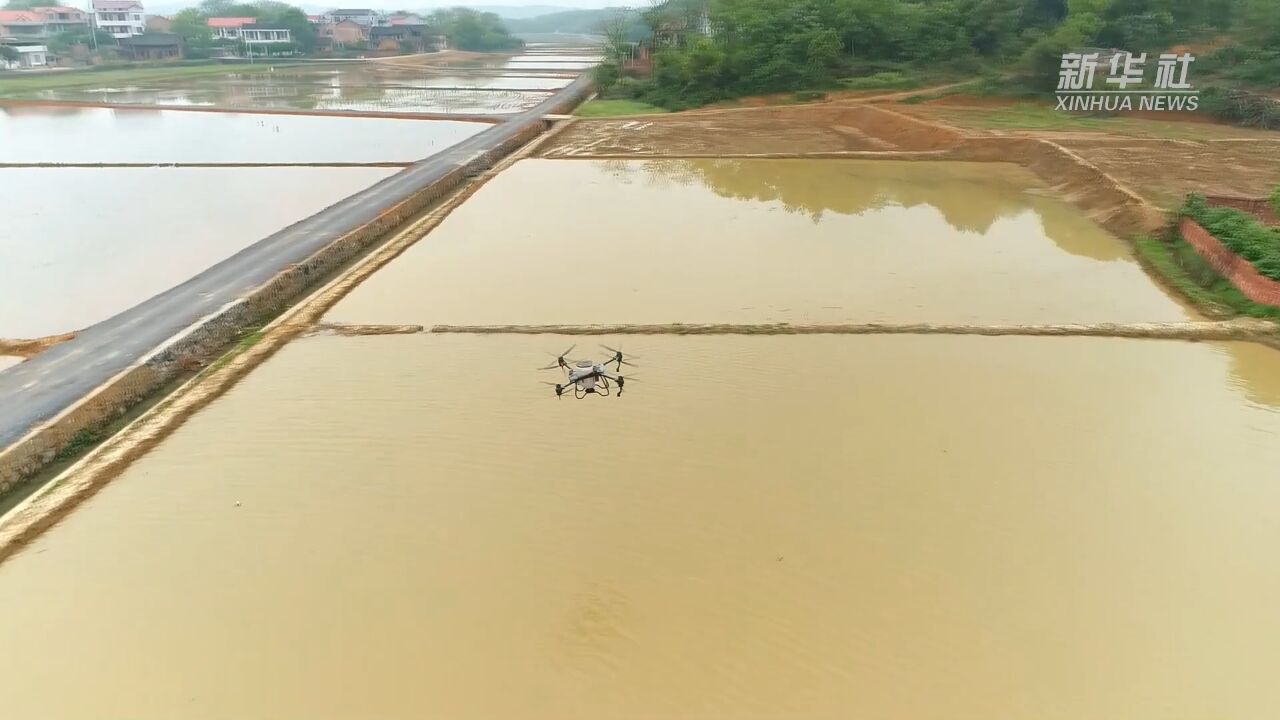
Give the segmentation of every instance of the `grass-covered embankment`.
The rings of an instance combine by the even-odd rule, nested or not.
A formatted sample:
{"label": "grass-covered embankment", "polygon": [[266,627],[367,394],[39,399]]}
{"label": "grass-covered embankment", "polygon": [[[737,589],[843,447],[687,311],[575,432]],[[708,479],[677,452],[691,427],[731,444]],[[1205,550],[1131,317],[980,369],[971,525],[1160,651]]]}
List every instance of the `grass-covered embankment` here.
{"label": "grass-covered embankment", "polygon": [[[1169,231],[1167,240],[1144,236],[1136,241],[1137,252],[1144,262],[1193,303],[1208,313],[1216,315],[1243,315],[1280,320],[1280,308],[1253,302],[1209,264],[1180,234],[1175,226]],[[1249,262],[1265,277],[1280,281],[1280,229],[1267,227],[1251,216],[1235,208],[1209,207],[1202,196],[1192,194],[1177,211],[1176,217],[1188,217],[1196,221],[1231,251]]]}
{"label": "grass-covered embankment", "polygon": [[668,110],[644,102],[624,99],[594,99],[580,106],[574,113],[580,117],[593,118],[664,113]]}
{"label": "grass-covered embankment", "polygon": [[1280,282],[1280,229],[1265,226],[1252,216],[1235,208],[1225,207],[1210,207],[1202,196],[1192,194],[1179,210],[1180,215],[1193,219],[1234,253],[1248,261],[1261,275]]}
{"label": "grass-covered embankment", "polygon": [[1212,267],[1184,240],[1174,231],[1169,239],[1161,239],[1150,236],[1139,237],[1135,242],[1137,254],[1147,267],[1158,275],[1167,285],[1181,294],[1198,309],[1210,316],[1223,317],[1239,315],[1269,319],[1280,322],[1280,309],[1252,302]]}

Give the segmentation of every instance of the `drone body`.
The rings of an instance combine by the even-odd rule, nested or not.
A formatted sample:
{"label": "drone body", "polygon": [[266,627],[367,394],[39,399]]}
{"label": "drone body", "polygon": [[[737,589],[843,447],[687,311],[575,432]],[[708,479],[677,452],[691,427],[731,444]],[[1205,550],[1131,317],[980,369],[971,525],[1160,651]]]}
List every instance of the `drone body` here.
{"label": "drone body", "polygon": [[[566,379],[565,383],[543,383],[554,386],[557,398],[572,388],[575,397],[580,400],[588,395],[610,396],[613,384],[617,385],[617,396],[621,396],[627,378],[615,372],[621,370],[622,365],[634,365],[625,359],[622,352],[605,346],[603,348],[613,353],[613,357],[601,363],[597,363],[590,360],[567,361],[566,356],[577,346],[573,346],[558,356],[555,363],[540,369],[544,370],[559,369],[565,371]],[[612,364],[616,366],[616,371],[611,373],[608,367]]]}

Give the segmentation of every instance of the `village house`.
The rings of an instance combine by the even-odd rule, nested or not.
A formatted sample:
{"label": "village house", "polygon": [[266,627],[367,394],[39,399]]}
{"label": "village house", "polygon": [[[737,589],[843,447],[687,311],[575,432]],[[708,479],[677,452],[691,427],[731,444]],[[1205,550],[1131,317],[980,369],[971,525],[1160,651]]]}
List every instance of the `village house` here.
{"label": "village house", "polygon": [[143,34],[145,30],[145,17],[143,4],[134,0],[92,0],[94,26],[118,39]]}
{"label": "village house", "polygon": [[144,33],[144,34],[121,39],[119,45],[121,55],[129,60],[142,61],[179,59],[182,57],[181,40],[178,35],[170,33]]}
{"label": "village house", "polygon": [[272,45],[292,43],[292,37],[290,28],[255,25],[250,25],[240,28],[240,39],[247,45]]}
{"label": "village house", "polygon": [[392,25],[426,25],[426,20],[420,16],[412,13],[396,13],[389,17],[388,23]]}
{"label": "village house", "polygon": [[45,67],[50,62],[48,48],[43,45],[32,45],[16,44],[12,42],[5,42],[4,44],[14,49],[18,54],[18,58],[12,62],[0,57],[0,69],[10,70]]}
{"label": "village house", "polygon": [[395,25],[375,26],[369,30],[370,43],[376,50],[388,50],[411,49],[418,52],[425,52],[438,50],[444,43],[444,38],[437,32],[429,26],[424,24],[403,24]]}
{"label": "village house", "polygon": [[146,18],[146,33],[167,33],[171,32],[172,19],[170,17],[157,15],[148,15]]}
{"label": "village house", "polygon": [[206,23],[212,32],[214,39],[227,40],[240,40],[240,30],[245,26],[255,24],[257,19],[252,17],[212,17],[207,19]]}
{"label": "village house", "polygon": [[317,26],[317,34],[323,43],[340,47],[361,44],[367,41],[369,29],[350,20],[345,20],[335,23],[322,23]]}
{"label": "village house", "polygon": [[52,35],[62,32],[77,30],[87,30],[91,19],[88,13],[76,8],[65,6],[40,6],[30,8],[45,20],[47,34]]}
{"label": "village house", "polygon": [[46,36],[46,23],[40,15],[32,10],[15,11],[11,10],[0,10],[0,37],[23,38],[38,38]]}
{"label": "village house", "polygon": [[214,17],[205,21],[217,40],[230,40],[242,43],[253,53],[254,46],[263,46],[289,44],[293,41],[291,30],[284,27],[259,25],[256,18],[248,17]]}
{"label": "village house", "polygon": [[75,29],[87,29],[90,17],[85,12],[69,7],[33,7],[27,10],[0,10],[0,37],[27,38],[44,38]]}
{"label": "village house", "polygon": [[362,8],[360,9],[338,9],[330,11],[326,15],[332,23],[337,23],[345,20],[349,20],[368,28],[379,24],[379,15],[374,9]]}

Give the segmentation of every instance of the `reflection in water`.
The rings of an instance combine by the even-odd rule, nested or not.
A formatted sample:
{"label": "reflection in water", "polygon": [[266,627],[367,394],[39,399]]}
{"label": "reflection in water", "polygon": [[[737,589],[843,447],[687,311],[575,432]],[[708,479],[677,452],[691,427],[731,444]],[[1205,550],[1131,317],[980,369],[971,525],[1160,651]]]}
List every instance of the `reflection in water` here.
{"label": "reflection in water", "polygon": [[[620,400],[557,401],[529,368],[574,341],[564,337],[312,338],[291,344],[22,553],[0,566],[0,692],[7,717],[52,720],[111,717],[788,718],[1266,718],[1280,716],[1272,669],[1280,665],[1280,482],[1280,414],[1249,405],[1232,387],[1230,362],[1214,344],[1079,339],[869,337],[623,338],[624,348],[645,358],[645,383]],[[471,383],[458,370],[497,363],[496,370]],[[1280,374],[1274,359],[1258,373]]]}
{"label": "reflection in water", "polygon": [[0,173],[0,289],[0,337],[29,338],[77,330],[107,318],[184,281],[243,248],[396,172],[394,168],[61,168],[7,169]]}
{"label": "reflection in water", "polygon": [[454,212],[432,234],[357,289],[331,312],[331,320],[354,322],[487,324],[585,322],[1073,322],[1182,320],[1188,313],[1150,281],[1122,244],[1064,203],[1027,190],[1038,183],[1021,168],[996,164],[819,160],[637,161],[525,160],[500,175]]}
{"label": "reflection in water", "polygon": [[[444,149],[490,127],[487,123],[370,118],[165,111],[141,107],[124,109],[76,108],[72,113],[60,108],[47,113],[44,106],[16,112],[0,107],[0,162],[245,163],[292,163],[414,161]],[[334,142],[335,138],[357,138],[360,142]]]}
{"label": "reflection in water", "polygon": [[[779,162],[766,173],[756,172],[750,160],[656,160],[645,164],[642,170],[654,183],[666,180],[681,185],[703,184],[721,196],[737,199],[780,202],[785,209],[810,215],[816,224],[826,212],[857,214],[890,206],[927,206],[939,211],[950,226],[964,232],[987,233],[998,219],[1013,218],[1033,208],[1044,227],[1045,233],[1065,251],[1099,260],[1115,260],[1127,256],[1121,243],[1099,241],[1100,231],[1089,219],[1056,200],[1028,194],[1026,188],[1042,185],[1028,170],[1011,165],[984,164],[978,172],[971,163],[930,163],[927,174],[910,162],[881,162],[877,167],[874,182],[865,181],[865,166],[832,162],[817,168],[806,162]],[[636,172],[635,164],[624,161],[605,161],[617,177],[625,178]]]}
{"label": "reflection in water", "polygon": [[1280,351],[1266,346],[1250,343],[1227,343],[1220,345],[1230,358],[1231,374],[1236,384],[1252,402],[1280,409],[1280,373],[1276,369]]}

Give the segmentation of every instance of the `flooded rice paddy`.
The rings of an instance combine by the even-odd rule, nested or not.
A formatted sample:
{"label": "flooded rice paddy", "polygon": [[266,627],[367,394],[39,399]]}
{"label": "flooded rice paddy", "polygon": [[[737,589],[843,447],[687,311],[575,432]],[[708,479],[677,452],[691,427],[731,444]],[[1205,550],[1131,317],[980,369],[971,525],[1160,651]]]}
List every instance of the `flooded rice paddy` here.
{"label": "flooded rice paddy", "polygon": [[464,74],[441,75],[436,72],[370,64],[332,68],[283,67],[273,70],[204,78],[158,79],[135,85],[56,89],[27,92],[24,97],[44,100],[178,106],[208,106],[251,109],[355,111],[366,112],[501,114],[527,109],[546,99],[549,93],[570,83],[572,78],[526,76],[513,72],[512,76],[484,77]]}
{"label": "flooded rice paddy", "polygon": [[239,250],[396,172],[395,168],[0,168],[0,259],[0,338],[31,338],[77,330],[116,314],[193,276]]}
{"label": "flooded rice paddy", "polygon": [[573,338],[424,336],[311,339],[293,342],[0,570],[0,667],[6,714],[54,720],[108,717],[809,718],[1260,718],[1280,715],[1272,671],[1280,662],[1280,571],[1273,551],[1280,543],[1280,353],[1256,346],[1080,339],[869,337],[625,337],[624,348],[643,357],[643,377],[620,399],[556,400],[530,369]]}
{"label": "flooded rice paddy", "polygon": [[520,71],[574,71],[586,69],[593,67],[599,63],[593,62],[571,61],[549,61],[534,57],[514,59],[502,65],[505,69]]}
{"label": "flooded rice paddy", "polygon": [[415,161],[436,153],[490,127],[485,123],[451,121],[195,112],[143,109],[114,109],[42,106],[23,108],[0,108],[0,163],[290,163]]}
{"label": "flooded rice paddy", "polygon": [[872,321],[981,323],[1144,322],[1186,319],[1189,312],[1149,280],[1124,244],[1047,191],[1030,173],[1013,165],[863,161],[745,160],[641,161],[524,160],[491,181],[427,237],[350,294],[327,317],[338,322],[439,324],[868,322]]}

